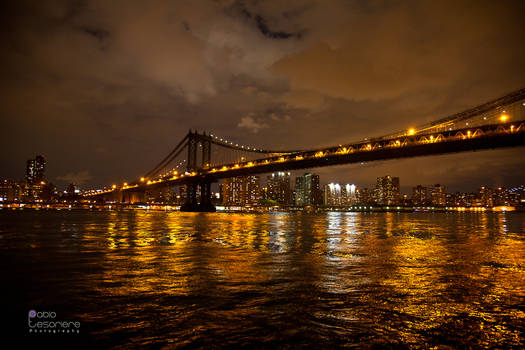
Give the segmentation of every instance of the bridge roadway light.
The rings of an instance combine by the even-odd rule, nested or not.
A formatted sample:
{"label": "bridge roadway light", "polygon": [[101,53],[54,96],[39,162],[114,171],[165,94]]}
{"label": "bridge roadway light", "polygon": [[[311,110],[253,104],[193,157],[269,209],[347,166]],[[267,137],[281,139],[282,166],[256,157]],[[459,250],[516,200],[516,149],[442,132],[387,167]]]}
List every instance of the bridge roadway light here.
{"label": "bridge roadway light", "polygon": [[414,135],[415,133],[415,129],[414,128],[410,128],[408,131],[409,136],[410,135]]}
{"label": "bridge roadway light", "polygon": [[508,115],[507,114],[503,114],[500,116],[500,120],[504,122],[505,121],[508,119]]}

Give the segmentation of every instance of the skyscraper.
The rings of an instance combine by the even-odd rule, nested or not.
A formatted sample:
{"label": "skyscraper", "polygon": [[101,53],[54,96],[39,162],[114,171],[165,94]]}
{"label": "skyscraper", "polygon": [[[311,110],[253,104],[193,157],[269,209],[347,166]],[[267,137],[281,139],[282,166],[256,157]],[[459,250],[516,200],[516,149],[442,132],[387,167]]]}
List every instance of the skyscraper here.
{"label": "skyscraper", "polygon": [[431,187],[430,194],[430,196],[431,204],[437,206],[445,206],[446,204],[446,197],[445,188],[439,184],[435,184],[435,185]]}
{"label": "skyscraper", "polygon": [[352,184],[341,185],[337,183],[331,183],[323,186],[324,192],[324,204],[330,206],[348,206],[357,203],[357,195],[356,186]]}
{"label": "skyscraper", "polygon": [[426,205],[428,201],[428,199],[427,188],[423,186],[419,185],[418,186],[412,188],[412,199],[413,205],[417,206],[420,205]]}
{"label": "skyscraper", "polygon": [[260,180],[259,176],[240,176],[231,178],[224,179],[221,188],[222,203],[225,205],[258,205],[260,198]]}
{"label": "skyscraper", "polygon": [[324,188],[324,205],[329,206],[341,206],[341,187],[339,184],[335,183],[332,183],[324,185],[323,190]]}
{"label": "skyscraper", "polygon": [[379,205],[390,205],[399,203],[400,198],[399,177],[386,176],[377,178],[376,189],[376,200]]}
{"label": "skyscraper", "polygon": [[267,199],[273,200],[277,202],[282,205],[289,205],[291,201],[290,174],[290,172],[279,172],[277,173],[273,173],[267,177]]}
{"label": "skyscraper", "polygon": [[319,175],[307,173],[303,175],[296,178],[295,187],[295,205],[299,206],[312,205],[316,205],[321,204],[321,193],[319,181]]}
{"label": "skyscraper", "polygon": [[356,191],[356,186],[353,184],[345,184],[341,189],[341,204],[344,205],[352,205],[356,203],[357,202]]}
{"label": "skyscraper", "polygon": [[479,196],[482,202],[482,205],[485,206],[492,207],[494,204],[493,194],[493,190],[490,188],[486,186],[482,186],[479,190]]}
{"label": "skyscraper", "polygon": [[510,205],[509,195],[508,191],[505,188],[499,187],[498,188],[494,190],[493,199],[494,197],[494,205],[500,205],[498,206],[506,205]]}
{"label": "skyscraper", "polygon": [[45,178],[45,165],[46,165],[44,157],[40,155],[36,155],[35,159],[31,159],[27,161],[26,166],[26,180],[27,184],[25,190],[25,199],[30,201],[37,200],[40,196],[42,192],[44,184]]}
{"label": "skyscraper", "polygon": [[45,165],[46,165],[44,157],[41,155],[36,155],[35,159],[31,159],[27,161],[26,170],[26,181],[32,184],[39,183],[45,180]]}
{"label": "skyscraper", "polygon": [[356,190],[357,203],[360,204],[367,205],[374,204],[374,200],[373,191],[367,188],[364,188]]}

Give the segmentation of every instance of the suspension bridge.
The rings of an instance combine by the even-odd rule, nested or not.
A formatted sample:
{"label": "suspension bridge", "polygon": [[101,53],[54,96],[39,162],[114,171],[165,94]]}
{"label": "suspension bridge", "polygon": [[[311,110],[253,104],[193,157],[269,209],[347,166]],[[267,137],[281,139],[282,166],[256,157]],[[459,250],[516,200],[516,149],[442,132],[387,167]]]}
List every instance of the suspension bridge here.
{"label": "suspension bridge", "polygon": [[366,138],[357,142],[309,150],[275,150],[241,145],[210,133],[191,131],[152,169],[139,178],[119,185],[113,185],[102,189],[85,191],[83,195],[87,198],[129,203],[143,202],[145,191],[174,186],[186,186],[186,195],[185,204],[180,207],[184,211],[215,211],[211,201],[211,184],[221,179],[239,176],[246,176],[264,173],[401,158],[442,154],[525,145],[525,88],[467,110],[414,128],[378,137]]}

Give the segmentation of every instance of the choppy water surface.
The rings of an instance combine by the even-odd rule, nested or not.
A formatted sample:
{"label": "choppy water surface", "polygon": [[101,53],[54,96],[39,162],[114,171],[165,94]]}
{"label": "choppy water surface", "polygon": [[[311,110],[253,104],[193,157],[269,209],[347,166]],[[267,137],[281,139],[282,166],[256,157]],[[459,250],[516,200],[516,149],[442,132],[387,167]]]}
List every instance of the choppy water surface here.
{"label": "choppy water surface", "polygon": [[[0,211],[0,265],[3,275],[4,301],[18,322],[14,325],[29,338],[76,341],[80,347],[96,345],[119,348],[208,347],[381,347],[523,347],[525,326],[525,215],[518,213],[404,213],[250,214],[123,211],[119,212],[59,211],[5,211]],[[81,322],[81,334],[28,334],[27,313],[30,309],[55,311],[59,318]]]}

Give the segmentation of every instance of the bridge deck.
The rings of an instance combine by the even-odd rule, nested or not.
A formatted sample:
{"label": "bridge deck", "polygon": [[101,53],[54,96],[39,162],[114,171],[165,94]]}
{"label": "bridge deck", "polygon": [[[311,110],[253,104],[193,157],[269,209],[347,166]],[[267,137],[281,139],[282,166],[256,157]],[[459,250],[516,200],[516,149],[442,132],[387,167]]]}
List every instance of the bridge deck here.
{"label": "bridge deck", "polygon": [[[404,135],[392,138],[375,139],[350,145],[333,147],[313,151],[299,152],[260,159],[252,161],[228,164],[187,174],[175,175],[152,181],[139,182],[123,186],[118,190],[129,191],[142,191],[167,186],[182,185],[190,183],[214,182],[220,179],[238,176],[245,176],[271,172],[292,170],[393,159],[453,153],[525,145],[525,120],[515,122],[494,124],[442,132],[411,135]],[[110,193],[112,190],[93,193],[94,195]]]}

